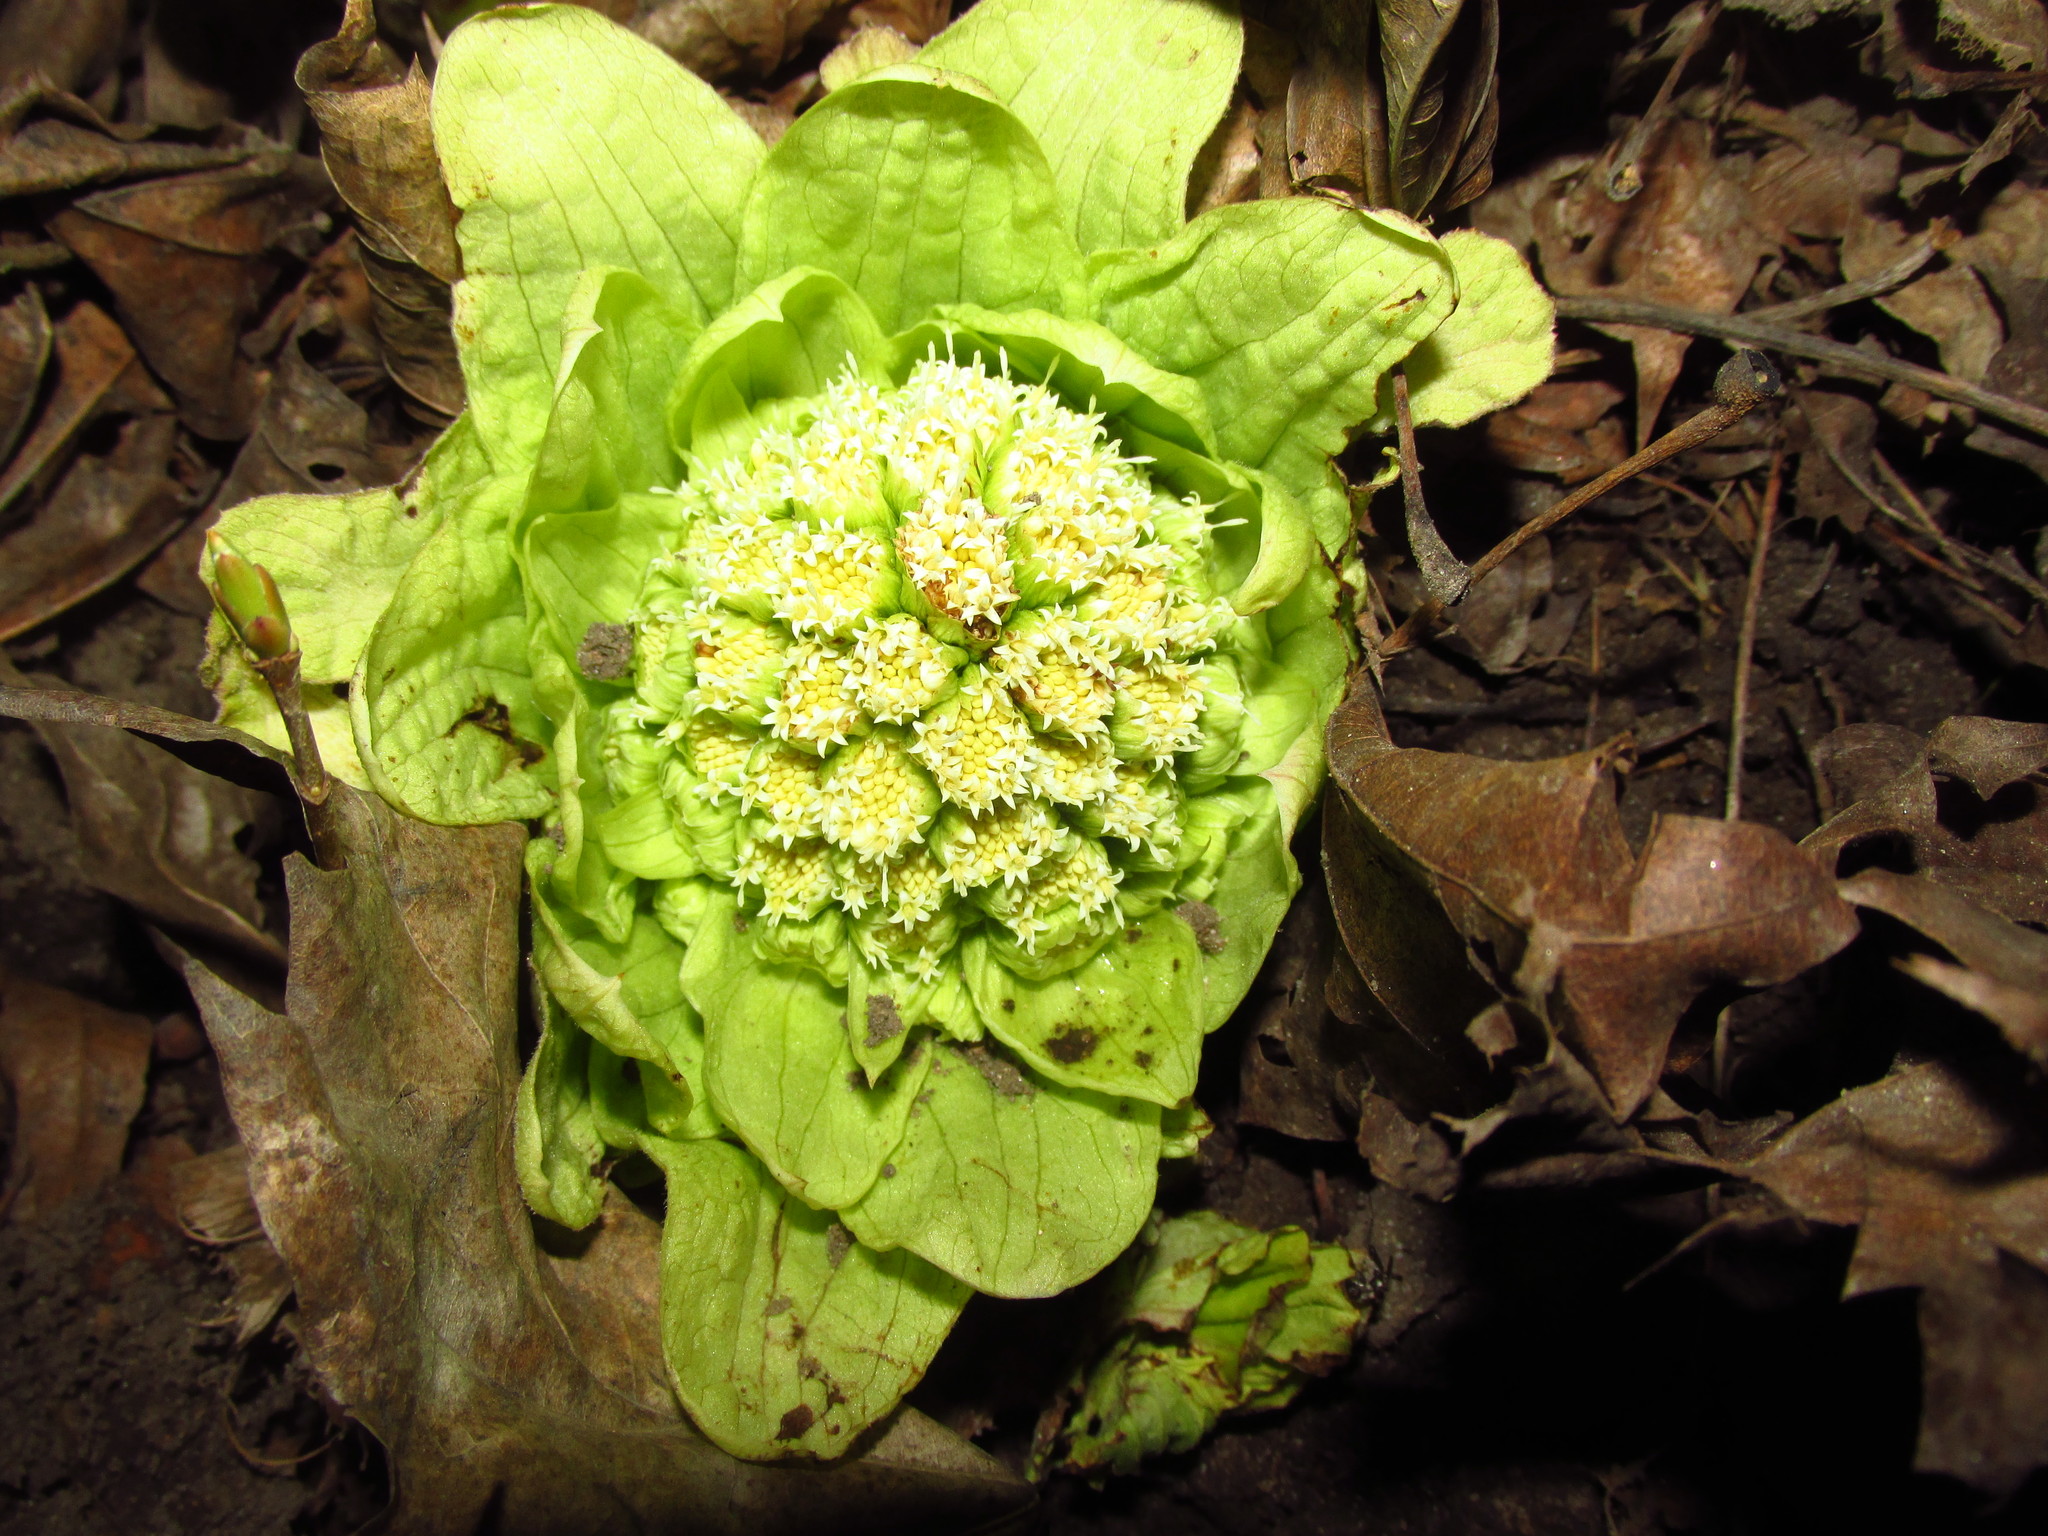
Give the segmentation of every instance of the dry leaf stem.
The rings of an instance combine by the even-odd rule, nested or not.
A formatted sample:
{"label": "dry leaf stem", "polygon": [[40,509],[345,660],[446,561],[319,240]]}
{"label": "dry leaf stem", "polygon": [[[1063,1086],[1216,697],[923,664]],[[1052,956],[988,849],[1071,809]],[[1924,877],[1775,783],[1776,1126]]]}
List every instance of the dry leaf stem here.
{"label": "dry leaf stem", "polygon": [[1640,165],[1658,132],[1667,120],[1676,85],[1718,23],[1721,8],[1719,0],[1711,0],[1667,72],[1648,110],[1622,143],[1606,176],[1605,192],[1612,201],[1623,202],[1634,198],[1645,184]]}
{"label": "dry leaf stem", "polygon": [[[1476,585],[1522,547],[1602,495],[1649,468],[1705,442],[1740,420],[1758,405],[1781,394],[1783,385],[1774,367],[1761,354],[1744,349],[1731,357],[1716,376],[1713,403],[1614,468],[1586,483],[1498,543],[1469,568],[1466,589]],[[1443,613],[1445,606],[1432,595],[1409,615],[1380,650],[1382,660],[1412,647]]]}
{"label": "dry leaf stem", "polygon": [[1719,315],[1641,300],[1598,295],[1556,296],[1558,317],[1596,323],[1640,325],[1767,348],[1816,361],[1841,374],[1883,382],[1902,382],[2048,438],[2048,410],[1971,384],[1952,375],[1892,358],[1864,352],[1852,346],[1748,315]]}
{"label": "dry leaf stem", "polygon": [[1770,548],[1783,486],[1783,447],[1774,449],[1757,521],[1737,640],[1725,785],[1724,820],[1740,820],[1743,754],[1745,749],[1754,645]]}
{"label": "dry leaf stem", "polygon": [[300,676],[300,652],[296,648],[270,660],[251,656],[251,662],[269,686],[284,722],[296,769],[296,785],[310,839],[320,867],[330,869],[341,868],[345,858],[327,805],[332,782],[326,771],[309,716],[303,701]]}
{"label": "dry leaf stem", "polygon": [[1419,456],[1414,433],[1408,381],[1404,370],[1396,369],[1392,377],[1406,529],[1411,553],[1421,573],[1431,602],[1447,607],[1459,601],[1475,577],[1447,546],[1428,514],[1421,485]]}
{"label": "dry leaf stem", "polygon": [[1882,271],[1867,278],[1831,287],[1803,298],[1750,311],[1742,316],[1744,320],[1772,324],[1777,324],[1825,312],[1867,299],[1885,295],[1904,285],[1919,273],[1941,248],[1933,236],[1924,236],[1898,260]]}

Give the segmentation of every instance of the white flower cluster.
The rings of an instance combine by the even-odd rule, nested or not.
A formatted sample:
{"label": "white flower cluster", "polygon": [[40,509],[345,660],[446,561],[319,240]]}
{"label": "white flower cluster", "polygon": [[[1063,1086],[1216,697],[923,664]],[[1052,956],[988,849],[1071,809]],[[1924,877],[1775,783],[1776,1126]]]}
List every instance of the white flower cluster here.
{"label": "white flower cluster", "polygon": [[637,625],[638,696],[624,714],[673,753],[660,779],[684,829],[733,819],[728,869],[747,911],[776,925],[841,920],[868,961],[931,976],[960,936],[979,921],[997,924],[1029,954],[1099,935],[1119,922],[1117,889],[1134,859],[1169,859],[1182,831],[1175,758],[1202,743],[1203,658],[1231,618],[1202,575],[1203,506],[1167,495],[1104,434],[1099,418],[979,366],[930,357],[893,391],[844,376],[790,429],[764,432],[745,454],[682,487],[690,516],[681,546],[655,566]]}

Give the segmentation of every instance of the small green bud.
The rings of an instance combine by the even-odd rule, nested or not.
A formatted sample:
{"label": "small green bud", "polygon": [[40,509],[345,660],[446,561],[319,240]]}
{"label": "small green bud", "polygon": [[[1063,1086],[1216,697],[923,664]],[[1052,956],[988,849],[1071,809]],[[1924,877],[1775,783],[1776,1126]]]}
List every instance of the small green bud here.
{"label": "small green bud", "polygon": [[266,567],[249,562],[231,550],[217,532],[209,531],[207,541],[214,572],[213,593],[217,604],[245,647],[259,660],[273,660],[290,652],[294,644],[290,624],[278,589]]}

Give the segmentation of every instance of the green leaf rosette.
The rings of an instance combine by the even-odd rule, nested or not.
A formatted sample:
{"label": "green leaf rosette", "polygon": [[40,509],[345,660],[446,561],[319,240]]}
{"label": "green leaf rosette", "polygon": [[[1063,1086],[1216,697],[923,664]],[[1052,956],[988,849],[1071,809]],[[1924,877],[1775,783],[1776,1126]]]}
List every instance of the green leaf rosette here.
{"label": "green leaf rosette", "polygon": [[[1331,456],[1373,411],[1381,378],[1453,315],[1460,263],[1414,223],[1305,198],[1182,216],[1191,159],[1227,105],[1242,45],[1236,18],[1200,0],[985,0],[917,58],[841,84],[769,149],[705,83],[629,32],[582,8],[540,5],[485,12],[451,34],[434,85],[433,131],[461,222],[454,323],[471,405],[406,486],[336,498],[266,497],[223,516],[227,544],[275,574],[295,626],[315,729],[335,772],[434,823],[529,819],[533,946],[545,1017],[519,1100],[518,1165],[533,1209],[571,1227],[595,1220],[607,1171],[668,1183],[662,1328],[676,1393],[708,1436],[744,1457],[839,1456],[916,1382],[970,1291],[1033,1297],[1076,1285],[1122,1253],[1150,1212],[1159,1157],[1185,1154],[1200,1044],[1244,996],[1299,879],[1287,844],[1321,778],[1321,732],[1351,654],[1335,606],[1349,517]],[[281,740],[274,708],[222,627],[210,662],[226,719]],[[1521,304],[1527,322],[1486,354],[1550,346],[1534,283],[1489,269],[1497,304]],[[1440,349],[1431,377],[1464,405],[1486,392]]]}

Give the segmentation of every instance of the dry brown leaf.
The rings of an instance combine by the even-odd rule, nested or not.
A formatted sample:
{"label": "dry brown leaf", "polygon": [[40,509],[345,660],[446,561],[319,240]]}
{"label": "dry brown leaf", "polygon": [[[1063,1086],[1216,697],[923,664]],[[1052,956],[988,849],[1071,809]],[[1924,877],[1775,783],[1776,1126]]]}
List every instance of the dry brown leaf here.
{"label": "dry brown leaf", "polygon": [[261,1235],[261,1227],[249,1185],[247,1155],[242,1145],[238,1143],[179,1163],[169,1171],[168,1186],[175,1221],[189,1235],[211,1245],[229,1246]]}
{"label": "dry brown leaf", "polygon": [[1904,857],[1911,869],[2012,920],[2048,923],[2048,793],[2040,774],[2048,764],[2048,727],[1964,716],[1945,721],[1926,741],[1897,725],[1863,724],[1842,727],[1814,745],[1814,762],[1842,809],[1800,844],[1832,874],[1847,854],[1864,863]]}
{"label": "dry brown leaf", "polygon": [[303,229],[332,193],[317,166],[281,149],[253,155],[240,166],[154,180],[88,195],[49,219],[50,232],[77,254],[112,291],[128,334],[177,401],[186,426],[204,438],[239,440],[247,435],[265,380],[238,345],[279,272],[274,250],[282,239]]}
{"label": "dry brown leaf", "polygon": [[70,1200],[91,1195],[119,1172],[131,1125],[143,1102],[151,1035],[151,1023],[141,1016],[115,1010],[63,989],[0,973],[0,1071],[13,1101],[15,1126],[6,1185],[0,1192],[0,1211],[21,1222],[42,1219]]}
{"label": "dry brown leaf", "polygon": [[1627,431],[1609,412],[1625,398],[1619,389],[1600,381],[1555,381],[1539,385],[1523,402],[1486,418],[1487,449],[1498,459],[1523,473],[1556,475],[1567,485],[1593,478],[1622,461],[1629,453]]}
{"label": "dry brown leaf", "polygon": [[[249,985],[273,987],[284,957],[281,943],[264,929],[264,914],[256,893],[256,864],[236,845],[236,836],[260,814],[259,796],[191,767],[144,740],[98,726],[43,719],[33,723],[62,771],[83,874],[90,883],[125,901],[188,946],[197,948]],[[0,662],[0,679],[21,686],[12,666]],[[67,696],[53,685],[46,690],[57,701]]]}
{"label": "dry brown leaf", "polygon": [[376,18],[370,0],[351,0],[338,36],[309,49],[300,61],[296,79],[320,128],[322,158],[339,192],[357,216],[361,256],[376,302],[376,322],[388,369],[403,389],[434,411],[450,418],[462,409],[464,391],[450,326],[451,286],[461,275],[461,258],[454,239],[455,211],[442,178],[429,121],[430,87],[417,59],[407,71],[376,34]]}
{"label": "dry brown leaf", "polygon": [[79,454],[25,523],[0,536],[0,641],[27,632],[125,576],[179,531],[204,501],[217,473],[180,447],[178,420],[166,411],[128,418],[119,424],[113,443],[103,452]]}
{"label": "dry brown leaf", "polygon": [[51,327],[38,289],[30,285],[0,310],[0,464],[4,464],[33,412],[51,346]]}
{"label": "dry brown leaf", "polygon": [[1915,1467],[1953,1475],[1994,1493],[2011,1492],[2035,1466],[2048,1464],[2048,1373],[2039,1369],[2048,1343],[2048,1186],[2040,1137],[2024,1127],[2039,1120],[2040,1108],[1939,1062],[1900,1069],[1876,1084],[1853,1090],[1795,1126],[1758,1159],[1738,1168],[1807,1219],[1860,1229],[1844,1286],[1845,1298],[1901,1287],[1918,1287],[1923,1356],[1922,1417]]}
{"label": "dry brown leaf", "polygon": [[1337,1080],[1344,1054],[1326,1037],[1336,1022],[1327,1010],[1326,993],[1336,936],[1327,904],[1311,895],[1294,902],[1277,935],[1259,982],[1264,992],[1241,1055],[1238,1123],[1262,1126],[1301,1140],[1342,1141],[1350,1137],[1337,1112],[1347,1095]]}
{"label": "dry brown leaf", "polygon": [[1949,952],[1955,965],[1926,955],[1912,955],[1900,963],[1910,975],[1992,1020],[2015,1048],[2048,1067],[2048,937],[2009,921],[1930,880],[1870,869],[1841,884],[1841,893],[1850,902],[1884,912],[1910,926]]}
{"label": "dry brown leaf", "polygon": [[636,22],[636,30],[705,79],[716,82],[765,79],[803,48],[806,38],[839,7],[838,0],[659,0]]}
{"label": "dry brown leaf", "polygon": [[[1908,326],[1938,343],[1944,370],[1972,382],[1983,382],[1992,359],[2005,339],[2004,326],[1979,276],[1967,265],[1951,265],[1918,278],[1877,300],[1880,307]],[[1843,279],[1853,282],[1873,277],[1895,264],[1920,237],[1893,221],[1866,214],[1852,221],[1840,247]]]}
{"label": "dry brown leaf", "polygon": [[1818,389],[1793,389],[1799,417],[1806,427],[1807,441],[1802,445],[1794,485],[1794,505],[1799,515],[1823,522],[1832,517],[1853,533],[1861,533],[1872,513],[1869,501],[1848,476],[1852,473],[1867,486],[1876,484],[1878,474],[1872,457],[1878,428],[1877,412],[1869,403],[1855,396]]}
{"label": "dry brown leaf", "polygon": [[209,1025],[263,1221],[297,1282],[299,1338],[330,1394],[382,1440],[393,1456],[397,1502],[386,1528],[399,1533],[474,1529],[482,1518],[501,1533],[910,1531],[964,1528],[1016,1509],[1029,1495],[991,1459],[907,1409],[891,1419],[864,1455],[821,1471],[736,1462],[701,1439],[680,1415],[661,1369],[654,1300],[655,1224],[627,1208],[610,1213],[573,1259],[543,1254],[516,1186],[511,1145],[517,1062],[517,972],[523,828],[433,828],[337,785],[329,806],[347,868],[323,872],[294,856],[285,868],[293,915],[287,1014],[272,1013],[191,961],[186,974]]}
{"label": "dry brown leaf", "polygon": [[[1679,118],[1661,133],[1643,162],[1644,188],[1633,200],[1616,204],[1605,193],[1603,163],[1582,156],[1561,160],[1532,173],[1538,185],[1528,201],[1530,225],[1545,281],[1556,292],[1575,295],[1603,292],[1719,314],[1731,314],[1750,285],[1759,262],[1776,244],[1750,215],[1748,189],[1715,152],[1709,124]],[[1604,330],[1631,344],[1637,360],[1637,446],[1650,440],[1691,338],[1641,327],[1603,326]]]}
{"label": "dry brown leaf", "polygon": [[126,29],[127,0],[13,0],[0,14],[0,87],[39,77],[58,90],[72,91],[91,86],[116,62]]}
{"label": "dry brown leaf", "polygon": [[[1332,777],[1342,792],[1342,810],[1327,819],[1325,859],[1340,925],[1366,989],[1411,1037],[1427,1039],[1440,1057],[1470,1062],[1449,1037],[1474,1050],[1466,1030],[1494,996],[1473,1007],[1479,989],[1507,996],[1542,1015],[1591,1071],[1617,1120],[1626,1120],[1651,1096],[1684,1010],[1712,986],[1762,987],[1788,979],[1840,950],[1857,932],[1853,911],[1835,894],[1832,881],[1775,831],[1755,824],[1663,815],[1638,856],[1623,837],[1610,778],[1615,746],[1560,759],[1517,763],[1392,747],[1363,689],[1333,715],[1328,739]],[[1434,909],[1454,932],[1415,942],[1430,926],[1414,908]],[[1468,945],[1485,979],[1446,939]],[[1410,1106],[1473,1115],[1441,1101]]]}
{"label": "dry brown leaf", "polygon": [[89,301],[79,303],[56,325],[52,340],[56,377],[30,435],[0,475],[0,513],[4,513],[23,490],[45,473],[78,433],[100,410],[103,400],[135,362],[135,352],[122,328]]}
{"label": "dry brown leaf", "polygon": [[250,157],[245,145],[201,145],[143,140],[116,135],[110,128],[45,115],[0,140],[0,197],[11,198],[71,190],[100,183],[232,165]]}

